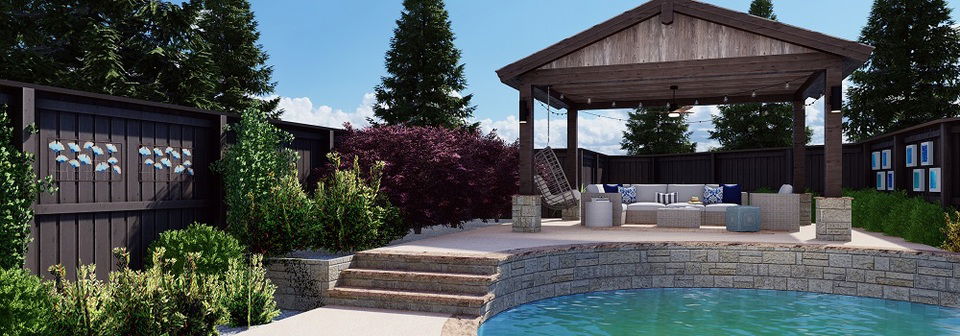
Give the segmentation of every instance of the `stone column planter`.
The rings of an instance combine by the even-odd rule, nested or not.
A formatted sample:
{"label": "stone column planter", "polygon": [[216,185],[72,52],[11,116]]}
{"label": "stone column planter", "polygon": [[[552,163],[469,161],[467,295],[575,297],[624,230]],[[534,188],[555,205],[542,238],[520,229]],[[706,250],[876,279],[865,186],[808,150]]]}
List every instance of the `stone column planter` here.
{"label": "stone column planter", "polygon": [[526,232],[533,233],[541,231],[541,196],[537,195],[514,195],[512,199],[512,224],[513,232]]}
{"label": "stone column planter", "polygon": [[266,259],[267,269],[266,277],[278,287],[274,295],[277,302],[277,306],[282,309],[305,311],[319,307],[323,305],[326,297],[326,292],[335,286],[341,272],[348,268],[353,258],[353,254],[345,256],[321,258],[299,258],[291,257]]}
{"label": "stone column planter", "polygon": [[852,227],[852,198],[846,197],[836,198],[816,197],[817,222],[816,231],[816,236],[817,240],[847,242],[851,241]]}

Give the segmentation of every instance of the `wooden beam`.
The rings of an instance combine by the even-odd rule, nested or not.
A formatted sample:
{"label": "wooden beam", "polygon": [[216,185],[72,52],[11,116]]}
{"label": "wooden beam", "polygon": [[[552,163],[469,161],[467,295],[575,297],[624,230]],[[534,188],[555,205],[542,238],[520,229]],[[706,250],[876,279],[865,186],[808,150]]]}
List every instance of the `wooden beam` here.
{"label": "wooden beam", "polygon": [[533,111],[534,109],[533,86],[529,85],[525,85],[520,89],[519,110],[520,115],[519,136],[519,163],[520,195],[536,195],[533,182],[534,168],[533,164],[534,140],[534,126],[535,120]]}
{"label": "wooden beam", "polygon": [[804,193],[807,187],[806,182],[806,167],[805,163],[806,153],[806,141],[805,104],[803,100],[795,100],[793,103],[793,126],[792,130],[793,136],[793,146],[792,153],[793,161],[792,170],[794,191],[797,193]]}
{"label": "wooden beam", "polygon": [[664,0],[661,4],[661,10],[660,15],[661,23],[665,25],[671,25],[674,21],[674,5],[672,0]]}
{"label": "wooden beam", "polygon": [[823,69],[823,64],[840,61],[839,57],[818,53],[774,55],[701,60],[613,65],[533,70],[523,75],[522,81],[540,86],[552,86],[583,83],[604,83],[643,80],[666,79],[679,79],[693,77],[729,76],[733,75],[812,72]]}
{"label": "wooden beam", "polygon": [[842,86],[843,73],[842,72],[842,64],[836,62],[826,70],[824,86],[824,113],[825,119],[824,144],[824,164],[825,168],[824,177],[824,195],[827,197],[840,197],[842,194],[842,175],[843,171],[842,150],[842,113],[835,113],[831,111],[835,108],[839,110],[840,106],[834,107],[831,103],[833,93],[831,87]]}
{"label": "wooden beam", "polygon": [[[733,83],[738,83],[740,87],[759,88],[761,83],[766,85],[789,82],[796,89],[801,87],[813,73],[807,71],[802,72],[784,73],[744,74],[725,75],[705,77],[695,76],[680,78],[658,79],[643,79],[601,83],[590,83],[559,85],[552,86],[552,90],[565,93],[569,91],[596,90],[628,90],[632,91],[641,90],[669,90],[670,85],[677,85],[681,91],[694,88],[705,88],[717,85],[729,85]],[[752,85],[745,85],[743,81],[750,81]]]}
{"label": "wooden beam", "polygon": [[578,111],[574,108],[568,108],[567,113],[567,152],[565,160],[565,171],[568,180],[572,188],[579,190],[580,186],[579,179],[578,148]]}

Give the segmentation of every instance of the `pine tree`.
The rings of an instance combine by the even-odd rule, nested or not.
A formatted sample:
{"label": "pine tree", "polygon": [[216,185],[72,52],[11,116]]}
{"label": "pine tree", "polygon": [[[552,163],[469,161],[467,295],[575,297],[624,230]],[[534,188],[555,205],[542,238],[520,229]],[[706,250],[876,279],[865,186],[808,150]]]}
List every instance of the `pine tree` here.
{"label": "pine tree", "polygon": [[459,64],[461,54],[454,44],[454,35],[442,0],[403,0],[404,9],[399,20],[386,55],[386,68],[388,75],[381,78],[381,84],[375,88],[377,102],[373,112],[388,125],[402,124],[420,126],[439,126],[451,128],[469,126],[466,120],[471,117],[475,107],[470,105],[472,95],[459,96],[466,87],[463,64]]}
{"label": "pine tree", "polygon": [[627,151],[629,155],[665,154],[674,153],[690,153],[696,151],[697,144],[690,141],[691,132],[687,131],[689,127],[686,122],[686,116],[675,118],[669,116],[665,108],[639,108],[629,113],[629,119],[627,123],[627,129],[624,133],[621,148]]}
{"label": "pine tree", "polygon": [[860,42],[876,47],[868,63],[851,76],[852,85],[848,92],[848,103],[843,110],[847,120],[844,124],[845,131],[852,140],[860,140],[899,129],[942,118],[960,116],[960,33],[951,17],[951,11],[944,0],[875,0],[868,23],[862,30]]}
{"label": "pine tree", "polygon": [[[710,132],[710,138],[719,141],[722,149],[729,150],[755,148],[787,147],[792,145],[792,132],[793,110],[789,104],[779,103],[766,104],[756,103],[724,105],[718,107],[722,114],[712,117],[715,130]],[[776,20],[771,0],[754,0],[750,6],[750,14],[772,20]],[[813,130],[806,128],[808,143]]]}

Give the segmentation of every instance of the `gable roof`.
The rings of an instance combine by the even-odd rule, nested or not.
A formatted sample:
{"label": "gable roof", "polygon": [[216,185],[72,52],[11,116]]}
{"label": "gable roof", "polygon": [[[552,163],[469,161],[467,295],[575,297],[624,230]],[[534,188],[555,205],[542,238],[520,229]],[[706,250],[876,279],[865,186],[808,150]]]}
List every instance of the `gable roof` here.
{"label": "gable roof", "polygon": [[681,13],[688,16],[745,31],[803,47],[819,52],[840,56],[844,59],[844,74],[851,72],[867,61],[874,47],[834,37],[763,18],[691,0],[653,0],[646,3],[555,44],[496,71],[503,82],[514,85],[518,77],[529,71],[534,70],[644,21],[659,15],[663,24],[672,24],[675,13]]}

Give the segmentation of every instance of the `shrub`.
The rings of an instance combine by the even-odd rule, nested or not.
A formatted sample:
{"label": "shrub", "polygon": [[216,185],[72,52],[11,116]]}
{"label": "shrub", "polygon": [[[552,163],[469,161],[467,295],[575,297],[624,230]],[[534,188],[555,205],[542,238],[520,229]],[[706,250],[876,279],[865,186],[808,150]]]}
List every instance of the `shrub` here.
{"label": "shrub", "polygon": [[268,323],[280,314],[275,302],[274,295],[276,288],[266,276],[266,271],[262,265],[262,255],[253,255],[250,259],[248,264],[241,259],[235,259],[231,261],[229,268],[224,278],[224,300],[223,304],[229,314],[229,325],[234,326],[248,326]]}
{"label": "shrub", "polygon": [[853,225],[871,231],[882,232],[888,235],[901,237],[908,241],[934,246],[944,245],[945,233],[948,229],[944,209],[919,197],[910,197],[902,191],[892,192],[880,192],[870,189],[854,191],[845,191],[845,195],[854,198],[852,205],[852,215]]}
{"label": "shrub", "polygon": [[182,230],[172,230],[161,233],[157,239],[151,244],[148,255],[152,255],[159,248],[165,249],[164,258],[173,260],[168,265],[173,273],[178,274],[182,273],[184,264],[188,253],[200,253],[200,258],[196,259],[196,268],[198,272],[205,274],[221,274],[227,270],[231,260],[243,257],[244,250],[237,239],[232,236],[209,225],[195,223]]}
{"label": "shrub", "polygon": [[[350,169],[336,169],[319,183],[313,198],[317,211],[317,229],[322,231],[314,236],[321,238],[312,245],[331,251],[354,251],[379,247],[403,235],[406,231],[400,224],[398,210],[392,206],[380,192],[380,185],[384,163],[376,162],[370,168],[365,177],[359,166],[359,160],[354,159]],[[332,152],[328,157],[333,166],[339,167],[341,163],[340,157]]]}
{"label": "shrub", "polygon": [[52,288],[37,277],[22,269],[0,269],[0,335],[47,335],[53,333],[50,329],[49,316],[53,309],[54,299],[52,295]]}
{"label": "shrub", "polygon": [[292,186],[296,179],[296,154],[284,146],[292,141],[292,136],[271,124],[266,113],[258,109],[249,109],[242,112],[240,123],[230,126],[229,130],[235,132],[236,142],[227,147],[223,159],[213,164],[213,170],[223,175],[225,193],[224,200],[227,206],[227,231],[236,237],[253,252],[271,255],[282,254],[292,250],[289,239],[301,236],[302,221],[294,222],[288,221],[291,214],[286,211],[296,210],[296,203],[277,209],[277,199],[282,197],[297,200],[306,199],[306,195],[298,195]]}
{"label": "shrub", "polygon": [[123,249],[115,249],[115,253],[120,261],[119,270],[111,274],[108,300],[103,309],[109,321],[105,330],[114,335],[216,335],[216,327],[225,320],[226,312],[221,303],[223,295],[218,276],[203,274],[198,271],[196,262],[200,257],[199,253],[186,253],[181,273],[170,272],[172,266],[163,258],[166,251],[161,247],[153,250],[151,266],[143,271],[130,270],[127,266],[130,255]]}
{"label": "shrub", "polygon": [[310,223],[314,223],[316,217],[313,203],[304,191],[295,175],[288,175],[279,180],[277,184],[269,188],[270,197],[265,198],[260,201],[251,203],[249,212],[261,220],[256,225],[248,226],[246,235],[255,240],[248,242],[250,252],[269,255],[281,255],[294,250],[305,248],[316,231],[309,231]]}
{"label": "shrub", "polygon": [[33,154],[20,151],[14,144],[14,129],[11,125],[5,106],[0,106],[0,177],[0,222],[0,268],[23,268],[24,255],[30,241],[29,224],[33,217],[32,204],[38,192],[54,190],[51,176],[38,181],[32,167],[34,160]]}
{"label": "shrub", "polygon": [[[418,232],[424,226],[445,225],[456,226],[467,220],[475,218],[501,218],[510,215],[511,196],[517,193],[518,186],[517,172],[518,152],[516,146],[509,146],[492,133],[484,135],[477,131],[457,130],[435,127],[382,126],[357,130],[347,125],[347,135],[338,150],[345,159],[359,158],[361,169],[368,169],[380,160],[385,163],[381,187],[391,203],[399,208],[404,224]],[[349,167],[353,162],[343,162],[342,167]]]}
{"label": "shrub", "polygon": [[54,330],[56,335],[83,335],[87,336],[104,335],[113,335],[107,327],[109,315],[104,313],[110,296],[107,286],[95,278],[95,265],[88,265],[80,266],[77,271],[77,281],[71,282],[66,279],[65,267],[59,265],[52,265],[49,270],[55,278],[55,286],[57,293],[52,316]]}
{"label": "shrub", "polygon": [[960,252],[960,211],[955,211],[952,215],[948,213],[944,214],[945,224],[943,231],[945,238],[941,248],[953,252]]}

